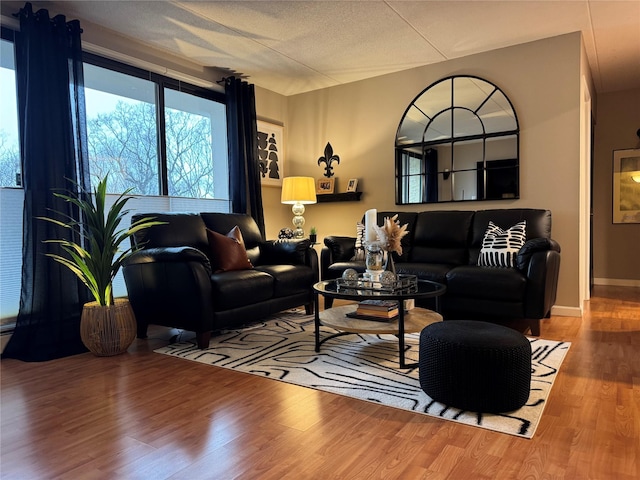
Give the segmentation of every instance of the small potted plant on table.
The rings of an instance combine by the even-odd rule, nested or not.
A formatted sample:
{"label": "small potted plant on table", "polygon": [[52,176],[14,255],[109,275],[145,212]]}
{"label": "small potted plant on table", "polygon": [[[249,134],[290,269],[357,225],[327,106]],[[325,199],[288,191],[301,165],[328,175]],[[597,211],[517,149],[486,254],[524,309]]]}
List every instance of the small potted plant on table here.
{"label": "small potted plant on table", "polygon": [[317,231],[316,227],[312,227],[310,230],[310,234],[309,236],[311,243],[317,243]]}

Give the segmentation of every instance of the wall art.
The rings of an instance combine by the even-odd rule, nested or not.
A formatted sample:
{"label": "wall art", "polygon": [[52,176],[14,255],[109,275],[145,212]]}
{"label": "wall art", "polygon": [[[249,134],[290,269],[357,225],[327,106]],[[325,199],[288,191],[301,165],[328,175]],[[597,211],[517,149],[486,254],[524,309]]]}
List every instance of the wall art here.
{"label": "wall art", "polygon": [[257,121],[258,139],[258,155],[259,169],[262,185],[267,186],[281,187],[285,172],[284,128],[283,126],[277,125],[259,120]]}
{"label": "wall art", "polygon": [[640,149],[613,150],[613,223],[640,223]]}

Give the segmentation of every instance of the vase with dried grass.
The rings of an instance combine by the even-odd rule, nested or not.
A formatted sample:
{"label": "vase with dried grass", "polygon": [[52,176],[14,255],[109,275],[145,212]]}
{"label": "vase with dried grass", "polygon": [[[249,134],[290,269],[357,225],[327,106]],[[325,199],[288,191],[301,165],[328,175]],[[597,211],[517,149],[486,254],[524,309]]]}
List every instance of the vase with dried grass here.
{"label": "vase with dried grass", "polygon": [[384,218],[384,224],[380,226],[375,225],[373,226],[378,238],[378,244],[381,244],[386,256],[385,261],[386,269],[395,275],[396,271],[393,256],[394,252],[401,256],[403,251],[401,242],[403,237],[410,232],[407,230],[408,224],[400,225],[398,218],[398,214],[393,216]]}

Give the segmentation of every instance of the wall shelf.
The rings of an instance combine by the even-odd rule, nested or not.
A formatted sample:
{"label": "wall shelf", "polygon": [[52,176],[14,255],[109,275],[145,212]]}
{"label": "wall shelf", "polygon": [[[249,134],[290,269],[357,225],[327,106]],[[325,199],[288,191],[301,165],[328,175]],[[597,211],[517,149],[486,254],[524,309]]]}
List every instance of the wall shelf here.
{"label": "wall shelf", "polygon": [[355,201],[359,201],[362,194],[362,192],[343,192],[345,193],[322,194],[317,194],[317,203],[338,202]]}

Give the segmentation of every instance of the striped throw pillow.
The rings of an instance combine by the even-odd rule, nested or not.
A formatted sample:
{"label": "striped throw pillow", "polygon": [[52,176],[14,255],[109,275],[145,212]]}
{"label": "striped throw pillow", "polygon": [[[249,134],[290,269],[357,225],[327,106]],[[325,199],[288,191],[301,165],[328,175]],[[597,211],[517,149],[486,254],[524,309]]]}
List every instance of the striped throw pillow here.
{"label": "striped throw pillow", "polygon": [[520,222],[506,230],[504,230],[490,221],[483,240],[480,254],[478,260],[477,265],[482,266],[491,267],[514,268],[517,253],[524,244],[526,239],[526,221]]}
{"label": "striped throw pillow", "polygon": [[365,252],[363,243],[364,241],[364,236],[365,224],[358,222],[356,225],[356,231],[355,252],[354,256],[349,260],[354,261],[365,261]]}

